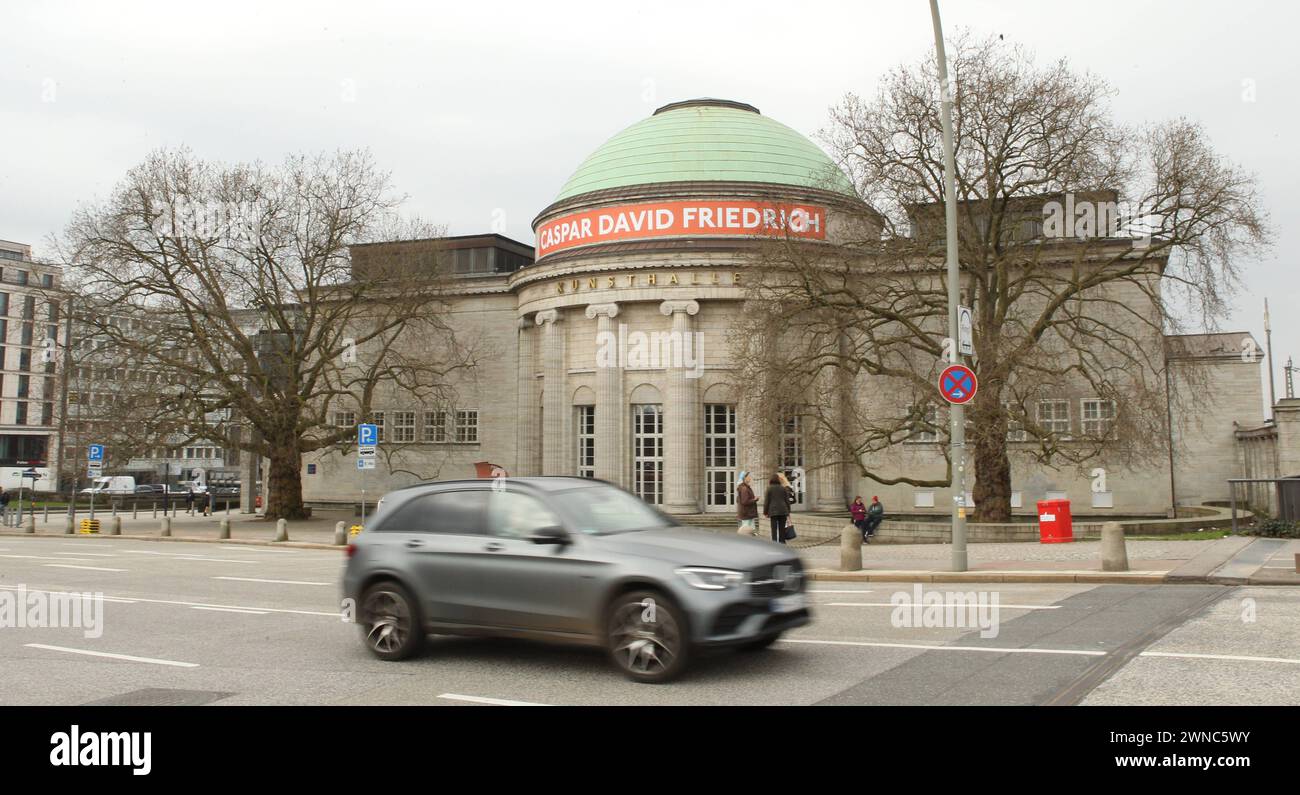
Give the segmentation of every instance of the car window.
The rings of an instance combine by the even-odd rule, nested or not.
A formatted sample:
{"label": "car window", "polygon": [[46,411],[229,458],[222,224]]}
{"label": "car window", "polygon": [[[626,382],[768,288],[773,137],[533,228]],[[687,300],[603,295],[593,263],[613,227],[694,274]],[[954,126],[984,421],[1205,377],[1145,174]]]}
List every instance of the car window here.
{"label": "car window", "polygon": [[667,527],[674,526],[674,521],[657,511],[635,496],[618,488],[605,485],[592,485],[554,494],[554,502],[569,519],[572,527],[581,533],[597,535]]}
{"label": "car window", "polygon": [[548,527],[563,526],[562,520],[539,499],[531,495],[515,492],[493,490],[488,499],[488,532],[496,535],[515,538],[527,538],[540,529]]}
{"label": "car window", "polygon": [[384,521],[380,529],[387,532],[436,533],[471,535],[484,533],[484,514],[487,493],[483,490],[462,490],[432,493],[412,498],[395,509],[393,514]]}

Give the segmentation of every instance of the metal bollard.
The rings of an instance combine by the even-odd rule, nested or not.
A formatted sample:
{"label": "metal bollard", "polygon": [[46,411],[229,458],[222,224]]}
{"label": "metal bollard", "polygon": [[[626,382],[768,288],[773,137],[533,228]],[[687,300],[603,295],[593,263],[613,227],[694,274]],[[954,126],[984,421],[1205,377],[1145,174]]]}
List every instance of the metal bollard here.
{"label": "metal bollard", "polygon": [[133,520],[138,518],[138,501],[133,502],[132,511],[132,516]]}
{"label": "metal bollard", "polygon": [[283,518],[277,519],[275,541],[280,542],[288,541],[287,524],[286,520]]}
{"label": "metal bollard", "polygon": [[121,535],[122,518],[119,516],[113,516],[111,519],[109,533],[111,535]]}
{"label": "metal bollard", "polygon": [[160,536],[165,537],[171,537],[171,518],[164,516],[160,522]]}
{"label": "metal bollard", "polygon": [[840,562],[840,571],[860,571],[862,567],[862,532],[854,525],[850,523],[841,530],[840,549],[841,553]]}
{"label": "metal bollard", "polygon": [[157,518],[157,501],[155,500],[152,507],[152,514],[153,514],[152,518]]}
{"label": "metal bollard", "polygon": [[230,519],[222,519],[219,524],[219,539],[231,539],[230,524]]}
{"label": "metal bollard", "polygon": [[1126,551],[1125,537],[1122,525],[1117,522],[1107,522],[1102,525],[1101,535],[1102,571],[1129,571],[1129,566]]}
{"label": "metal bollard", "polygon": [[44,504],[43,519],[43,523],[48,523],[49,519],[49,506],[48,502]]}
{"label": "metal bollard", "polygon": [[340,521],[336,523],[334,537],[334,545],[346,545],[348,536],[344,521]]}

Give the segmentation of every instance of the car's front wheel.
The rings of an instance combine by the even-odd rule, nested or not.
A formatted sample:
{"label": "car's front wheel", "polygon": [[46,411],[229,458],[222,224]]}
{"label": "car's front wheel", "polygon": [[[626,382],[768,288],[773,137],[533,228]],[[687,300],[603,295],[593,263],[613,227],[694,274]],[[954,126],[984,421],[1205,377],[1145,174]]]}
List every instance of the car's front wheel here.
{"label": "car's front wheel", "polygon": [[654,591],[640,590],[623,594],[614,600],[607,614],[607,647],[612,660],[628,678],[641,683],[661,683],[669,681],[684,672],[691,651],[687,625],[682,611],[665,595]]}
{"label": "car's front wheel", "polygon": [[408,658],[420,649],[425,639],[422,623],[415,602],[408,592],[399,584],[387,581],[374,584],[363,593],[358,617],[366,646],[376,656],[383,660],[394,661]]}

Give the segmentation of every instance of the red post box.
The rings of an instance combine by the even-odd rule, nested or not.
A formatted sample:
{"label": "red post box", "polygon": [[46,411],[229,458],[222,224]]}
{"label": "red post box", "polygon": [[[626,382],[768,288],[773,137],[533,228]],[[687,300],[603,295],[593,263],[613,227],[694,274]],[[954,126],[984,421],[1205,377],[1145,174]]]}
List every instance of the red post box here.
{"label": "red post box", "polygon": [[1045,500],[1037,502],[1041,544],[1073,542],[1072,521],[1070,510],[1070,504],[1068,500]]}

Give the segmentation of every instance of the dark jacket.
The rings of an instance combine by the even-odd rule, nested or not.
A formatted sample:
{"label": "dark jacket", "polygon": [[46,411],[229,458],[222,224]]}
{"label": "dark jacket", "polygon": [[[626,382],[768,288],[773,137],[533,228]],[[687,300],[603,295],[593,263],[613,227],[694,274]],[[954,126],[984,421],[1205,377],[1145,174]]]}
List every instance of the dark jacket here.
{"label": "dark jacket", "polygon": [[790,512],[790,503],[788,491],[780,484],[768,485],[764,500],[764,514],[771,516],[787,516]]}
{"label": "dark jacket", "polygon": [[758,500],[751,487],[747,484],[742,482],[738,488],[737,493],[737,517],[742,520],[749,519],[756,519],[758,515],[757,504]]}

